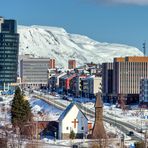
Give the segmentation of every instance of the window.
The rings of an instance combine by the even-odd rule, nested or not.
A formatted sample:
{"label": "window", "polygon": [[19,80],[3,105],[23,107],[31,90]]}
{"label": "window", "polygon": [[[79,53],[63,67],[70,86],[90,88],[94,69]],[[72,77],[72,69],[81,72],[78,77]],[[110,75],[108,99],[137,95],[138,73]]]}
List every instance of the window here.
{"label": "window", "polygon": [[84,127],[81,127],[81,130],[84,130]]}
{"label": "window", "polygon": [[66,131],[67,130],[70,128],[66,127]]}

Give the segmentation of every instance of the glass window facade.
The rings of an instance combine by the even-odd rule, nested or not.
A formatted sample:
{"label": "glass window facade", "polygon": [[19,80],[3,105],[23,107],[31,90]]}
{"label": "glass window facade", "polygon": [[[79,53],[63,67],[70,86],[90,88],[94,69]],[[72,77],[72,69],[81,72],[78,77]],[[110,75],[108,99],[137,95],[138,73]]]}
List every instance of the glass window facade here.
{"label": "glass window facade", "polygon": [[148,102],[148,79],[141,79],[140,84],[140,101],[143,102]]}
{"label": "glass window facade", "polygon": [[17,28],[16,21],[14,20],[4,20],[4,22],[0,24],[1,28],[0,35],[0,89],[3,89],[5,82],[5,85],[12,83],[15,83],[17,78],[17,73],[18,61],[19,43],[19,34],[17,32]]}

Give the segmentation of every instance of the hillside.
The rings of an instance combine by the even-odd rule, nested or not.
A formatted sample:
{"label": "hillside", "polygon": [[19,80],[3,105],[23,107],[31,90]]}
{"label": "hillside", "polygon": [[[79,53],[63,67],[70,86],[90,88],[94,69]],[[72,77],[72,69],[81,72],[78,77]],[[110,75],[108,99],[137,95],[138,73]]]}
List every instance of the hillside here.
{"label": "hillside", "polygon": [[72,34],[68,33],[62,28],[53,27],[37,26],[20,26],[18,27],[18,31],[20,34],[20,54],[33,54],[37,57],[46,57],[55,58],[57,62],[58,65],[63,67],[67,67],[67,63],[68,59],[76,59],[79,66],[87,62],[93,62],[97,63],[108,62],[112,61],[114,57],[127,56],[132,56],[143,55],[143,53],[138,49],[134,47],[119,44],[101,43],[91,39],[86,36],[76,34]]}

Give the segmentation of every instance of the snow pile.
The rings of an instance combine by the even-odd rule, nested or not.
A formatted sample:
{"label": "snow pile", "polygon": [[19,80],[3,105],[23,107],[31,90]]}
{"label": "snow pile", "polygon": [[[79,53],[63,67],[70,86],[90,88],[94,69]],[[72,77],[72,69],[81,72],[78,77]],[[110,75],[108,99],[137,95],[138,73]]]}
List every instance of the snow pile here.
{"label": "snow pile", "polygon": [[112,61],[114,57],[129,56],[138,56],[143,55],[141,51],[138,49],[134,47],[119,44],[101,43],[91,39],[86,36],[76,34],[72,34],[68,33],[62,28],[53,27],[37,26],[20,26],[18,27],[18,31],[20,34],[20,55],[27,54],[33,54],[37,57],[46,57],[55,58],[58,65],[60,66],[67,67],[67,63],[68,59],[76,59],[78,65],[82,65],[87,62],[96,62],[94,63],[110,62]]}
{"label": "snow pile", "polygon": [[55,107],[51,105],[50,105],[43,101],[39,99],[36,99],[32,98],[31,100],[30,98],[30,103],[32,108],[32,112],[34,115],[34,120],[46,121],[49,120],[49,121],[53,120],[57,120],[60,115],[62,112],[60,109],[58,109]]}
{"label": "snow pile", "polygon": [[147,129],[148,122],[147,118],[148,112],[146,109],[140,110],[142,109],[138,108],[131,110],[125,110],[125,111],[119,108],[116,108],[113,104],[112,106],[104,105],[104,115],[112,118],[116,120],[121,121],[126,123],[130,123],[130,124],[135,126],[136,127],[142,128],[141,127],[141,125],[143,130]]}

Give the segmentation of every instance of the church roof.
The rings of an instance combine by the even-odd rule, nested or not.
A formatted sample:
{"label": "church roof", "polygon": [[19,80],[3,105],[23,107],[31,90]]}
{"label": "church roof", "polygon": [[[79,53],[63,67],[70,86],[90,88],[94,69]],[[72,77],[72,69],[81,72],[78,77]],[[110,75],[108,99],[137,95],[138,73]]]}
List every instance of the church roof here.
{"label": "church roof", "polygon": [[101,96],[101,93],[98,92],[96,95],[96,101],[95,105],[96,109],[98,107],[101,107],[99,108],[103,107]]}
{"label": "church roof", "polygon": [[74,105],[76,105],[76,106],[84,116],[87,120],[88,120],[84,113],[82,112],[79,105],[75,102],[71,102],[63,112],[58,119],[58,121],[62,121],[66,116],[70,110],[71,110]]}

